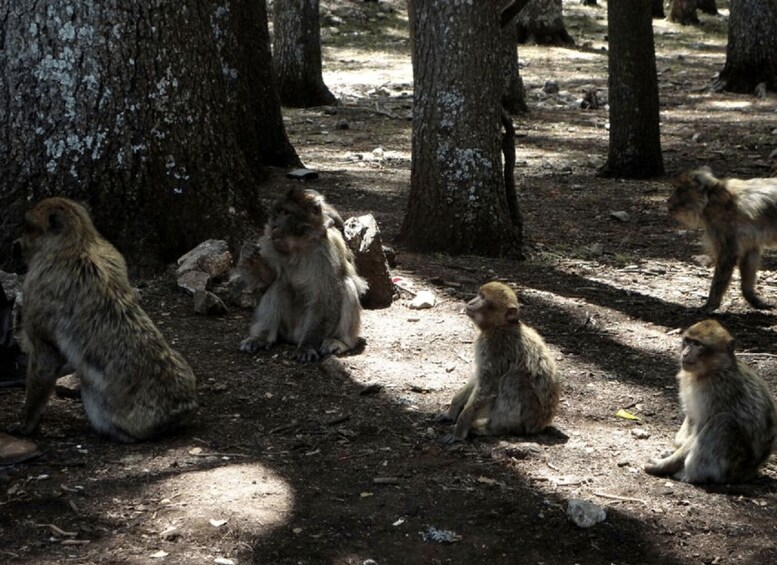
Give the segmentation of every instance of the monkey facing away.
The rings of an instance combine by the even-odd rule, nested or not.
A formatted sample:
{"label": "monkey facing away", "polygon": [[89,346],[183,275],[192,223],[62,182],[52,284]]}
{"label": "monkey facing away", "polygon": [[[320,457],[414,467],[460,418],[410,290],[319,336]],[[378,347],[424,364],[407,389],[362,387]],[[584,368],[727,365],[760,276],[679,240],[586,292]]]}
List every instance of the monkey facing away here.
{"label": "monkey facing away", "polygon": [[270,347],[281,340],[298,345],[295,358],[302,362],[315,361],[326,355],[349,351],[359,344],[361,309],[359,298],[367,289],[367,282],[356,273],[353,257],[341,234],[342,220],[334,208],[327,204],[321,194],[311,189],[293,188],[275,204],[256,253],[247,261],[249,273],[247,278],[257,279],[266,289],[257,306],[249,337],[241,342],[240,349],[251,353],[262,347]]}
{"label": "monkey facing away", "polygon": [[81,384],[81,397],[88,420],[96,431],[120,442],[150,439],[175,427],[197,407],[195,375],[182,356],[170,348],[160,332],[140,306],[128,279],[125,261],[121,254],[97,232],[85,208],[76,202],[63,198],[49,198],[40,202],[24,215],[24,234],[17,242],[28,268],[24,283],[24,303],[21,322],[22,342],[29,355],[25,403],[20,423],[15,426],[15,431],[30,435],[36,430],[48,399],[66,362],[74,368]]}
{"label": "monkey facing away", "polygon": [[467,304],[466,313],[481,330],[475,344],[476,360],[476,374],[455,394],[448,411],[441,419],[455,421],[455,431],[444,438],[445,443],[464,440],[472,428],[482,434],[532,434],[540,432],[550,424],[557,411],[560,393],[560,384],[556,367],[549,350],[540,335],[534,330],[520,321],[518,300],[513,290],[500,282],[491,282],[480,287],[478,295]]}
{"label": "monkey facing away", "polygon": [[734,356],[734,338],[717,321],[709,319],[695,324],[684,332],[682,341],[681,368],[677,376],[679,383],[679,395],[685,419],[675,438],[676,451],[664,458],[650,461],[645,467],[645,471],[654,475],[671,475],[680,480],[691,483],[724,483],[745,482],[755,477],[758,469],[768,458],[773,448],[777,415],[774,402],[764,380]]}
{"label": "monkey facing away", "polygon": [[739,266],[743,296],[752,307],[760,309],[771,308],[755,293],[755,282],[762,248],[777,247],[777,178],[759,178],[744,180],[715,178],[708,166],[682,174],[674,183],[675,189],[668,201],[668,211],[671,216],[690,227],[700,227],[704,229],[704,242],[708,252],[714,258],[715,268],[708,299],[702,308],[704,312],[711,313],[717,309],[730,282],[734,268]]}

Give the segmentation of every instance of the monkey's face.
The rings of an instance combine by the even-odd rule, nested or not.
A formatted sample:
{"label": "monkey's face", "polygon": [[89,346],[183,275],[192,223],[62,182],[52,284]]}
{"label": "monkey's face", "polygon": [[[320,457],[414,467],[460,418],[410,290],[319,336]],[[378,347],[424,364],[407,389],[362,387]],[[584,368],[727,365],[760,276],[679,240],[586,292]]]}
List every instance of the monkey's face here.
{"label": "monkey's face", "polygon": [[274,247],[280,253],[286,255],[302,251],[310,247],[311,243],[325,237],[328,226],[322,209],[323,199],[319,193],[311,190],[300,190],[292,189],[284,199],[276,203],[266,229],[271,238]]}
{"label": "monkey's face", "polygon": [[705,374],[717,367],[721,367],[735,361],[734,356],[734,340],[725,328],[716,321],[710,319],[695,324],[686,330],[683,335],[681,355],[680,359],[682,369],[688,372],[699,374]]}
{"label": "monkey's face", "polygon": [[517,298],[510,288],[500,283],[489,283],[480,288],[478,295],[467,303],[465,310],[466,313],[480,329],[499,327],[517,324],[519,322]]}
{"label": "monkey's face", "polygon": [[700,226],[703,212],[708,203],[708,194],[687,175],[683,175],[674,183],[675,189],[667,202],[667,206],[669,215],[678,221],[690,227],[696,227]]}

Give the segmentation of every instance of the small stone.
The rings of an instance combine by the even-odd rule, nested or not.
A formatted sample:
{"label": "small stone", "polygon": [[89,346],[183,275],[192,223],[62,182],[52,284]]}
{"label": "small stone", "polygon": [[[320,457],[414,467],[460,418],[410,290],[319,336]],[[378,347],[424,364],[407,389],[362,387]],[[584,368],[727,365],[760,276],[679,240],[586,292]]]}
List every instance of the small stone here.
{"label": "small stone", "polygon": [[313,170],[302,168],[289,171],[286,175],[287,177],[302,180],[312,180],[317,179],[319,175],[317,171]]}
{"label": "small stone", "polygon": [[766,83],[761,83],[757,84],[754,92],[756,97],[760,99],[766,99],[767,95],[767,87]]}
{"label": "small stone", "polygon": [[629,221],[629,216],[627,212],[623,211],[611,211],[610,213],[610,217],[618,220],[622,222],[626,222]]}
{"label": "small stone", "polygon": [[702,138],[702,137],[701,133],[697,132],[698,133],[694,133],[691,139],[694,142],[700,142]]}
{"label": "small stone", "polygon": [[347,130],[351,127],[350,126],[348,121],[344,119],[340,119],[342,120],[338,120],[335,126],[336,130]]}
{"label": "small stone", "polygon": [[192,294],[206,290],[210,278],[208,274],[204,272],[196,270],[192,270],[187,272],[181,276],[178,277],[177,282],[178,286],[183,289]]}
{"label": "small stone", "polygon": [[632,435],[637,439],[646,439],[650,437],[651,436],[650,432],[642,428],[636,427],[638,428],[633,428],[631,431]]}
{"label": "small stone", "polygon": [[770,159],[777,159],[777,149],[776,149],[772,151],[769,156]]}
{"label": "small stone", "polygon": [[408,306],[412,309],[429,309],[435,306],[436,302],[436,298],[434,294],[429,291],[423,290],[418,292]]}
{"label": "small stone", "polygon": [[372,150],[372,155],[377,158],[383,158],[384,154],[384,150],[381,146],[376,148]]}
{"label": "small stone", "polygon": [[603,244],[599,243],[593,243],[589,248],[590,253],[594,256],[602,256],[604,253],[604,248]]}
{"label": "small stone", "polygon": [[368,288],[361,300],[362,304],[365,308],[372,309],[386,308],[392,304],[394,292],[394,285],[392,281],[387,260],[383,250],[382,240],[379,227],[375,218],[371,213],[363,216],[348,218],[344,225],[344,236],[346,243],[353,253],[358,274],[368,282]]}
{"label": "small stone", "polygon": [[571,499],[568,503],[566,513],[570,520],[576,525],[581,528],[589,528],[606,519],[606,512],[604,508],[588,501],[577,499]]}
{"label": "small stone", "polygon": [[198,271],[206,273],[211,278],[216,278],[226,273],[229,269],[232,263],[232,256],[225,240],[210,239],[205,241],[184,255],[179,258],[177,262],[176,277],[180,278],[186,273],[192,271]]}
{"label": "small stone", "polygon": [[560,89],[558,83],[552,80],[547,80],[543,87],[543,91],[547,94],[555,94],[559,93]]}

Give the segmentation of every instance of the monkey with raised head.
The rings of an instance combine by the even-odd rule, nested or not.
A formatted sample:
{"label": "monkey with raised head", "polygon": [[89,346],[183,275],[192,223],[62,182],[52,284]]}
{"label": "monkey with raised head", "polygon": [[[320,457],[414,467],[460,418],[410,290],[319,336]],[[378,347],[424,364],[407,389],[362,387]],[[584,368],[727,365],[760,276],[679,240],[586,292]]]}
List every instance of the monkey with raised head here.
{"label": "monkey with raised head", "polygon": [[704,228],[704,245],[716,264],[708,298],[702,310],[708,313],[715,311],[720,305],[723,296],[728,287],[735,267],[739,266],[743,296],[752,307],[760,309],[771,308],[755,293],[755,283],[762,248],[777,247],[777,178],[758,178],[746,180],[716,178],[707,166],[683,174],[673,182],[675,189],[668,201],[668,211],[673,218],[691,227]]}
{"label": "monkey with raised head", "polygon": [[150,439],[174,428],[197,407],[195,376],[185,359],[169,346],[160,332],[141,307],[129,282],[124,258],[95,228],[89,215],[82,205],[64,198],[49,198],[38,203],[24,215],[24,234],[17,242],[28,268],[23,287],[24,302],[21,320],[22,343],[29,355],[25,402],[20,422],[12,429],[29,435],[37,429],[44,409],[64,366],[68,364],[74,368],[81,384],[81,397],[88,420],[96,431],[122,443]]}
{"label": "monkey with raised head", "polygon": [[301,362],[315,361],[329,354],[346,352],[356,347],[359,341],[361,310],[359,298],[367,289],[367,282],[357,274],[353,257],[342,236],[342,220],[334,208],[326,202],[321,194],[311,189],[293,188],[275,204],[257,250],[244,262],[252,276],[266,288],[258,303],[249,336],[240,345],[241,350],[249,352],[284,341],[298,345],[295,358]]}
{"label": "monkey with raised head", "polygon": [[676,450],[669,456],[648,462],[644,471],[654,475],[671,475],[680,480],[691,483],[724,483],[745,482],[755,477],[758,469],[768,458],[774,445],[777,420],[775,404],[764,380],[734,356],[734,340],[725,328],[716,321],[709,319],[696,324],[684,331],[680,360],[681,368],[678,374],[680,402],[685,416],[684,421],[675,438]]}
{"label": "monkey with raised head", "polygon": [[480,287],[478,295],[466,304],[466,313],[481,331],[475,343],[476,369],[474,376],[455,394],[448,411],[441,419],[455,421],[455,431],[444,438],[445,443],[464,440],[471,430],[484,434],[534,434],[540,432],[550,424],[557,411],[560,393],[560,383],[555,363],[543,339],[535,330],[521,322],[516,294],[509,286],[498,282],[490,282]]}

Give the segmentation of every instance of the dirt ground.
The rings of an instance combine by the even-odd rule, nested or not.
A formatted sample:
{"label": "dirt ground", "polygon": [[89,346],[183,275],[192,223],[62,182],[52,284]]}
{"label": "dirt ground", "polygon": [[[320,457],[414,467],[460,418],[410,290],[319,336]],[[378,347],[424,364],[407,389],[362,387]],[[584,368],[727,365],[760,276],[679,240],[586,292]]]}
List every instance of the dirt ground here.
{"label": "dirt ground", "polygon": [[[703,304],[711,273],[699,263],[698,234],[682,230],[667,219],[668,177],[690,167],[708,163],[719,175],[748,177],[773,175],[777,142],[777,101],[703,91],[725,60],[725,17],[702,16],[699,29],[655,21],[666,178],[648,182],[598,179],[595,174],[607,153],[607,109],[583,110],[578,105],[584,89],[594,87],[606,98],[606,5],[588,8],[567,1],[564,14],[576,48],[521,47],[519,51],[531,112],[515,120],[519,132],[516,176],[530,244],[528,261],[416,255],[399,248],[395,272],[404,288],[433,290],[439,299],[433,310],[410,311],[404,291],[389,309],[364,312],[364,351],[320,364],[296,365],[286,347],[250,356],[236,349],[252,318],[247,309],[208,319],[192,313],[191,299],[176,288],[171,273],[138,283],[145,307],[172,343],[187,356],[200,380],[198,421],[183,433],[163,441],[127,446],[110,443],[90,431],[78,400],[53,398],[37,440],[44,454],[33,462],[5,470],[0,486],[0,563],[168,563],[367,564],[518,563],[549,564],[777,563],[777,465],[770,461],[753,484],[704,488],[645,475],[641,464],[667,449],[681,421],[675,379],[680,330],[699,319],[689,308]],[[325,81],[344,104],[341,108],[286,111],[288,133],[306,165],[322,173],[311,185],[325,193],[345,216],[374,212],[389,244],[398,234],[409,186],[412,84],[403,2],[322,1]],[[446,448],[439,441],[449,427],[433,420],[472,371],[474,329],[463,314],[463,303],[483,281],[506,280],[520,290],[525,320],[547,338],[563,377],[562,405],[553,431],[539,436],[480,439]],[[732,288],[717,316],[737,338],[739,354],[777,390],[777,314],[752,310]],[[564,512],[570,499],[585,499],[606,508],[606,520],[586,530],[573,525]],[[14,422],[23,399],[22,389],[0,389],[0,429]],[[765,298],[777,303],[777,262],[767,255],[758,286]],[[267,182],[267,202],[294,183],[276,171]],[[560,84],[560,94],[543,94],[542,86],[551,79]],[[611,211],[626,211],[627,222],[610,217]],[[629,410],[638,420],[616,417],[620,409]]]}

